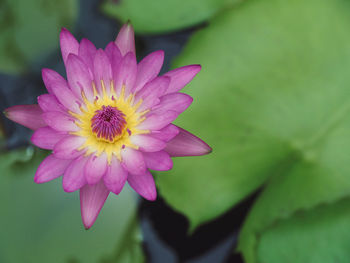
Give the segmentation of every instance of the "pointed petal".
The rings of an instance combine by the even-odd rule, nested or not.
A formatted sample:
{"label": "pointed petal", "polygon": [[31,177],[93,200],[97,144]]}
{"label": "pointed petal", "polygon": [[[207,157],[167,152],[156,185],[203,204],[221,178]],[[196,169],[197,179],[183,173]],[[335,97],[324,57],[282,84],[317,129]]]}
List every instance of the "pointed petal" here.
{"label": "pointed petal", "polygon": [[157,194],[155,184],[153,177],[149,171],[147,169],[146,173],[139,175],[129,174],[128,177],[128,182],[131,187],[139,194],[146,199],[150,201],[152,201],[156,200],[157,196]]}
{"label": "pointed petal", "polygon": [[173,163],[168,153],[164,151],[158,151],[160,152],[155,152],[143,153],[144,158],[147,168],[154,170],[161,171],[166,171],[172,169],[173,165]]}
{"label": "pointed petal", "polygon": [[66,108],[76,113],[80,113],[81,112],[79,108],[81,104],[81,100],[73,94],[74,93],[70,90],[66,81],[63,77],[56,72],[52,70],[48,69],[43,69],[42,72],[42,76],[46,87],[50,93],[54,94],[58,101]]}
{"label": "pointed petal", "polygon": [[169,85],[170,81],[170,77],[158,77],[151,81],[146,84],[136,95],[135,99],[135,103],[137,103],[139,99],[143,99],[141,106],[136,111],[141,112],[152,107],[160,102],[160,101],[159,97],[162,96],[167,89]]}
{"label": "pointed petal", "polygon": [[143,157],[142,153],[136,150],[126,147],[121,153],[122,157],[122,161],[123,167],[131,173],[136,174],[142,174],[145,172],[146,168],[143,158]]}
{"label": "pointed petal", "polygon": [[62,57],[63,58],[65,65],[69,54],[78,54],[79,44],[77,40],[74,37],[67,29],[63,28],[62,29],[60,35],[60,44],[62,56]]}
{"label": "pointed petal", "polygon": [[164,150],[170,154],[170,156],[174,157],[189,156],[195,156],[204,155],[209,153],[213,150],[212,149],[209,145],[199,138],[187,131],[179,127],[178,127],[180,131],[178,135],[173,139],[168,142],[166,147]]}
{"label": "pointed petal", "polygon": [[96,48],[92,42],[87,39],[83,38],[85,39],[82,39],[79,46],[79,50],[78,52],[79,56],[89,68],[92,73],[93,71],[93,60],[96,52]]}
{"label": "pointed petal", "polygon": [[89,158],[89,159],[86,164],[84,171],[85,176],[88,184],[93,185],[100,181],[100,180],[105,173],[106,173],[108,165],[107,161],[107,157],[105,153],[103,153],[99,156],[95,156],[93,153]]}
{"label": "pointed petal", "polygon": [[17,105],[12,107],[11,107],[4,110],[4,112],[5,116],[11,120],[24,126],[30,129],[35,130],[42,127],[47,126],[47,125],[43,119],[42,116],[43,111],[41,109],[38,105]]}
{"label": "pointed petal", "polygon": [[71,162],[71,164],[69,165],[64,173],[62,182],[63,188],[65,192],[73,192],[83,187],[86,183],[85,177],[84,174],[84,168],[88,158],[87,158],[83,156],[78,157],[78,158]]}
{"label": "pointed petal", "polygon": [[190,96],[186,94],[180,93],[173,93],[162,96],[160,99],[160,102],[152,109],[152,113],[157,114],[162,114],[167,111],[174,111],[179,113],[179,114],[186,110],[191,104],[193,102],[193,98]]}
{"label": "pointed petal", "polygon": [[42,161],[37,170],[34,179],[35,182],[39,184],[47,182],[52,180],[62,175],[71,162],[71,160],[65,160],[59,159],[53,156],[54,155],[49,155]]}
{"label": "pointed petal", "polygon": [[66,132],[73,131],[77,131],[81,129],[75,124],[75,118],[71,117],[61,112],[50,111],[52,112],[46,112],[41,115],[43,119],[46,123],[48,125],[52,128],[57,131],[64,131],[62,132],[68,131]]}
{"label": "pointed petal", "polygon": [[125,184],[128,175],[127,171],[123,168],[120,162],[114,157],[111,162],[111,163],[108,167],[107,173],[106,174],[103,179],[106,186],[110,191],[116,194],[119,194],[123,188]]}
{"label": "pointed petal", "polygon": [[160,130],[156,131],[154,131],[149,135],[160,140],[167,142],[174,138],[179,132],[179,131],[178,127],[172,124],[170,124]]}
{"label": "pointed petal", "polygon": [[201,65],[189,65],[179,68],[175,69],[164,74],[164,76],[168,76],[171,77],[171,81],[167,91],[166,90],[166,94],[176,92],[180,90],[186,86],[195,76],[201,69]]}
{"label": "pointed petal", "polygon": [[163,128],[175,120],[178,115],[178,113],[174,111],[168,111],[160,115],[152,114],[146,117],[148,118],[136,127],[139,129],[144,130],[159,130]]}
{"label": "pointed petal", "polygon": [[124,85],[125,89],[125,95],[127,95],[132,91],[136,78],[137,69],[137,65],[136,58],[134,53],[129,52],[128,54],[124,56],[114,73],[113,79],[115,80],[115,89],[117,93],[117,95],[119,95],[121,90]]}
{"label": "pointed petal", "polygon": [[71,53],[68,57],[66,65],[67,77],[70,89],[71,89],[77,98],[82,98],[82,90],[88,100],[92,101],[94,97],[92,86],[92,76],[89,70],[87,65],[85,64],[81,58]]}
{"label": "pointed petal", "polygon": [[67,135],[68,134],[56,131],[49,127],[42,127],[35,131],[31,138],[32,143],[38,147],[45,149],[52,150],[57,142]]}
{"label": "pointed petal", "polygon": [[55,157],[65,159],[73,159],[83,154],[83,152],[78,150],[78,148],[84,144],[86,139],[80,136],[68,135],[55,144],[53,152],[55,156]]}
{"label": "pointed petal", "polygon": [[[61,84],[60,81],[62,82],[64,81],[63,77],[57,73],[57,72],[47,68],[43,68],[42,71],[42,78],[45,86],[49,94],[53,94],[53,92],[51,88],[51,85],[56,84],[56,83]],[[61,80],[63,79],[63,81]]]}
{"label": "pointed petal", "polygon": [[120,61],[122,58],[121,52],[120,51],[116,44],[114,42],[110,42],[106,47],[105,49],[105,53],[106,53],[110,61],[114,61],[112,60],[115,59],[120,62]]}
{"label": "pointed petal", "polygon": [[143,135],[141,134],[139,135],[134,135],[130,137],[130,141],[135,145],[140,147],[138,148],[142,151],[147,152],[156,152],[161,150],[165,148],[166,144],[167,143],[163,141],[147,135]]}
{"label": "pointed petal", "polygon": [[135,97],[136,101],[139,99],[147,99],[147,97],[152,96],[161,97],[168,87],[170,82],[170,77],[161,76],[154,79],[146,84],[142,89],[137,92]]}
{"label": "pointed petal", "polygon": [[40,107],[44,112],[49,111],[57,111],[64,112],[64,108],[58,101],[54,95],[48,94],[45,94],[38,96],[37,100]]}
{"label": "pointed petal", "polygon": [[136,95],[135,100],[142,99],[144,100],[148,98],[146,97],[154,96],[159,97],[163,95],[163,94],[167,89],[169,85],[170,81],[170,77],[161,76],[156,78],[149,82],[140,90],[136,93]]}
{"label": "pointed petal", "polygon": [[88,229],[93,225],[97,218],[109,194],[109,192],[105,186],[102,180],[100,182],[94,185],[86,185],[80,189],[80,196],[81,214],[83,223],[85,228]]}
{"label": "pointed petal", "polygon": [[114,42],[110,42],[107,46],[105,50],[105,52],[107,55],[110,61],[112,70],[112,76],[116,76],[119,65],[122,59],[122,56],[118,48]]}
{"label": "pointed petal", "polygon": [[110,92],[110,83],[112,79],[112,73],[111,64],[105,52],[101,49],[99,49],[96,54],[95,58],[94,59],[94,77],[96,86],[100,93],[100,94],[104,94],[102,92],[102,86],[101,81],[103,81],[107,94],[111,93]]}
{"label": "pointed petal", "polygon": [[129,52],[131,52],[134,54],[136,54],[135,49],[134,30],[131,24],[129,23],[125,24],[124,24],[119,32],[117,37],[115,41],[116,46],[117,45],[123,56]]}
{"label": "pointed petal", "polygon": [[164,51],[161,50],[153,52],[140,61],[137,68],[137,76],[135,84],[134,91],[132,92],[136,92],[141,89],[142,89],[145,84],[150,81],[154,79],[159,73],[163,64],[164,58]]}

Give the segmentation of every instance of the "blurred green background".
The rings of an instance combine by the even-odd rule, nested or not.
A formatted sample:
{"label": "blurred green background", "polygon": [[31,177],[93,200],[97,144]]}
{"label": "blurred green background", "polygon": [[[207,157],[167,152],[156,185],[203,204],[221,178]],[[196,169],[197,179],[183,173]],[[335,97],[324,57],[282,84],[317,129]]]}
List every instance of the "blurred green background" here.
{"label": "blurred green background", "polygon": [[[234,215],[242,220],[237,240],[231,243],[226,253],[240,253],[243,258],[199,259],[193,262],[299,263],[350,263],[350,4],[349,0],[152,0],[59,1],[29,0],[1,0],[0,5],[0,74],[1,109],[17,104],[36,102],[34,97],[44,91],[40,78],[40,67],[51,67],[64,73],[58,50],[58,32],[63,26],[74,32],[78,38],[87,37],[101,48],[114,38],[121,24],[130,19],[135,29],[138,60],[150,51],[165,48],[167,58],[163,71],[188,64],[202,64],[202,71],[184,91],[195,99],[192,105],[175,123],[204,139],[213,149],[213,154],[201,157],[177,158],[173,170],[156,174],[158,193],[170,207],[188,219],[188,236],[195,234],[199,227],[223,216],[254,193],[253,204],[248,213],[238,213]],[[29,132],[2,119],[0,170],[0,203],[2,208],[0,238],[0,262],[167,262],[161,255],[150,257],[143,248],[138,213],[138,201],[129,189],[125,189],[120,196],[110,198],[93,228],[85,232],[80,222],[78,194],[67,194],[62,191],[59,180],[43,185],[35,185],[32,179],[37,165],[46,153],[33,149],[29,144]]]}

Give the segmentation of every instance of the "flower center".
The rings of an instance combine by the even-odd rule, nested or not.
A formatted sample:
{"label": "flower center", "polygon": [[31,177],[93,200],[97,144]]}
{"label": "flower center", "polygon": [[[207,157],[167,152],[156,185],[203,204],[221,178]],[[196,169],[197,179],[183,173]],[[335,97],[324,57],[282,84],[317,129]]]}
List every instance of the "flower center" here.
{"label": "flower center", "polygon": [[91,127],[97,138],[109,142],[113,142],[117,140],[122,134],[127,123],[126,124],[125,118],[125,114],[116,107],[108,106],[102,106],[101,110],[96,110],[94,115],[91,119]]}

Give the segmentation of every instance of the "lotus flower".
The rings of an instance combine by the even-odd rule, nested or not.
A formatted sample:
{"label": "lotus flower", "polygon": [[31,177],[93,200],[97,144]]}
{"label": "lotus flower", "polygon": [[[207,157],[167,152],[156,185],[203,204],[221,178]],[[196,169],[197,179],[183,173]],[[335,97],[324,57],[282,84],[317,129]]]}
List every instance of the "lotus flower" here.
{"label": "lotus flower", "polygon": [[162,171],[171,169],[173,164],[170,157],[203,155],[211,152],[211,148],[202,140],[181,128],[171,124],[192,102],[192,97],[179,92],[202,68],[198,65],[190,65],[170,71],[162,76],[158,76],[163,63],[164,55],[163,51],[157,51],[150,54],[137,64],[135,55],[134,32],[130,23],[122,27],[115,41],[108,44],[105,50],[97,49],[89,40],[83,39],[79,44],[71,33],[64,28],[60,34],[60,44],[67,75],[67,81],[60,75],[51,69],[42,69],[42,77],[49,94],[38,96],[38,105],[19,105],[6,109],[5,113],[8,118],[35,131],[31,138],[33,144],[44,149],[52,150],[52,154],[45,158],[39,166],[34,179],[36,183],[45,183],[63,175],[62,183],[64,191],[69,192],[80,190],[80,198],[82,219],[86,230],[93,225],[109,193],[119,194],[127,182],[138,193],[147,200],[155,200],[157,195],[154,179],[148,169]]}

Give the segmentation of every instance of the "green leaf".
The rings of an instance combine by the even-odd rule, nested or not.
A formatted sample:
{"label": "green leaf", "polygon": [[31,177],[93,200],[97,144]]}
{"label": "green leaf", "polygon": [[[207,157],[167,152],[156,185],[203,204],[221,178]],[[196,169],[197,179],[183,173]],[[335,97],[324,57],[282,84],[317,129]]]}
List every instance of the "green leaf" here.
{"label": "green leaf", "polygon": [[[348,167],[350,153],[347,137],[350,133],[350,88],[350,76],[348,72],[350,65],[350,34],[350,2],[342,0],[325,0],[295,1],[277,0],[265,1],[251,0],[243,3],[237,8],[228,10],[215,17],[208,26],[194,35],[176,62],[175,66],[197,63],[202,64],[203,70],[184,91],[195,98],[192,107],[183,114],[177,124],[199,136],[212,146],[213,153],[204,157],[178,158],[175,162],[173,170],[158,177],[158,186],[161,194],[169,204],[189,218],[192,230],[199,225],[220,215],[268,181],[271,176],[286,177],[296,166],[313,162],[322,174],[329,174],[328,183],[333,186],[328,194],[311,185],[308,189],[313,198],[300,197],[298,207],[308,208],[323,202],[336,200],[349,193],[350,185],[343,182],[350,179]],[[289,215],[293,213],[293,209],[288,210],[288,204],[283,204]],[[306,178],[310,171],[306,169],[300,172]],[[292,193],[296,199],[299,193]],[[275,195],[271,199],[280,197]]]}
{"label": "green leaf", "polygon": [[289,263],[323,263],[337,262],[340,263],[348,263],[350,258],[350,252],[349,248],[350,240],[349,230],[350,226],[350,201],[347,199],[330,206],[321,206],[306,213],[298,213],[289,219],[278,222],[273,228],[269,228],[262,233],[261,237],[261,241],[258,247],[259,262],[280,263],[280,262]]}
{"label": "green leaf", "polygon": [[[295,241],[291,240],[290,248],[289,247],[289,241],[280,243],[276,235],[270,235],[266,245],[264,237],[266,231],[276,233],[279,231],[279,224],[283,225],[285,220],[291,218],[289,222],[290,235],[293,236],[293,229],[299,227],[299,221],[305,220],[305,229],[309,224],[310,218],[315,218],[314,214],[320,209],[326,206],[331,210],[338,206],[337,201],[349,197],[350,181],[350,168],[349,166],[350,156],[348,152],[350,149],[350,137],[348,136],[350,128],[350,118],[346,117],[345,122],[335,127],[322,142],[314,153],[315,155],[308,159],[302,159],[294,158],[289,167],[284,167],[282,171],[274,177],[259,197],[246,220],[240,236],[239,245],[239,250],[244,254],[247,263],[256,262],[289,262],[277,257],[275,261],[267,260],[265,253],[270,253],[265,250],[265,246],[269,246],[272,241],[271,238],[276,237],[274,241],[279,246],[286,246],[281,250],[285,251],[292,248]],[[304,260],[307,255],[305,249],[299,249],[299,251],[296,246],[293,253],[297,258],[293,258],[295,263],[310,262],[312,261]],[[324,235],[324,223],[319,223],[315,220],[315,227],[309,230],[315,232],[313,236]],[[298,240],[300,246],[308,247],[309,240],[307,238]],[[325,261],[314,261],[317,262],[333,262],[324,257]],[[340,236],[337,245],[341,245],[342,240]],[[257,259],[258,252],[263,255]],[[319,233],[317,233],[317,226],[319,226]],[[329,249],[328,253],[333,253]],[[341,254],[346,251],[340,251]],[[306,218],[299,216],[304,215]],[[295,219],[297,221],[294,226]],[[285,232],[287,228],[283,228]],[[329,231],[333,231],[330,227]]]}
{"label": "green leaf", "polygon": [[0,3],[0,28],[1,32],[0,37],[0,70],[6,73],[17,73],[26,70],[28,66],[46,57],[53,49],[58,47],[58,37],[61,27],[70,27],[76,19],[78,11],[77,0],[55,0],[51,1],[39,0],[5,0]]}
{"label": "green leaf", "polygon": [[217,13],[221,9],[232,5],[239,0],[172,0],[168,1],[158,0],[149,1],[137,0],[122,0],[118,1],[110,0],[106,0],[101,9],[107,14],[121,20],[124,24],[127,20],[131,20],[136,32],[147,33],[157,33],[173,31],[189,27],[205,21]]}
{"label": "green leaf", "polygon": [[[79,196],[78,192],[68,194],[63,191],[60,179],[39,186],[33,182],[33,176],[38,165],[43,158],[43,152],[36,152],[31,160],[26,162],[22,169],[16,168],[17,164],[2,166],[2,176],[0,176],[0,205],[2,209],[0,220],[1,231],[0,248],[0,262],[16,263],[21,262],[36,263],[41,262],[60,263],[67,262],[96,263],[111,258],[118,262],[126,263],[131,262],[144,262],[141,246],[141,242],[136,213],[136,203],[135,196],[129,188],[125,189],[118,197],[111,195],[108,199],[96,223],[90,230],[86,231],[81,223]],[[6,159],[6,155],[2,155],[1,160]]]}
{"label": "green leaf", "polygon": [[[11,151],[2,152],[0,155],[0,171],[9,170],[11,174],[11,175],[15,175],[15,170],[19,167],[21,167],[28,164],[28,161],[32,159],[34,154],[34,150],[33,147],[27,147],[25,148],[19,149]],[[8,176],[7,172],[2,174],[4,176]],[[44,155],[43,151],[42,150],[39,154]]]}

